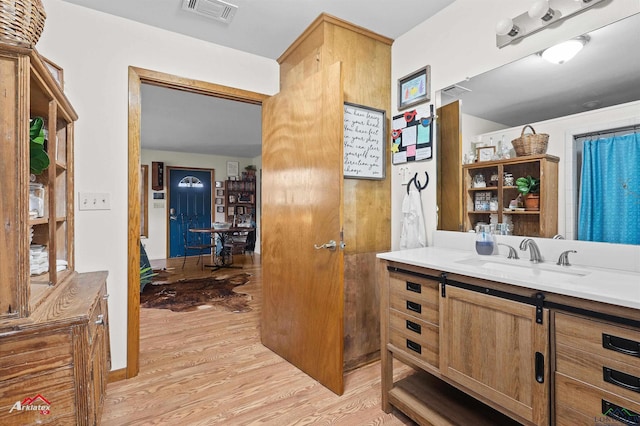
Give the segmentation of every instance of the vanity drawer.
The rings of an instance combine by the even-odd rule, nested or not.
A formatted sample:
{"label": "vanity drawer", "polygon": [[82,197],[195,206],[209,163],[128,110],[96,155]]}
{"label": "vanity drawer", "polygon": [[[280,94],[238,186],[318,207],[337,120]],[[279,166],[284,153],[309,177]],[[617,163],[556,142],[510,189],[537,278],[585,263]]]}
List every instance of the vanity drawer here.
{"label": "vanity drawer", "polygon": [[640,330],[608,323],[603,321],[562,313],[555,313],[555,339],[557,345],[564,345],[612,360],[628,364],[640,369]]}
{"label": "vanity drawer", "polygon": [[431,323],[437,325],[439,321],[439,282],[418,277],[408,276],[394,273],[390,275],[389,286],[389,301],[390,307],[399,311]]}
{"label": "vanity drawer", "polygon": [[608,358],[585,352],[559,343],[556,347],[556,371],[602,389],[619,395],[640,404],[640,367],[618,362]]}
{"label": "vanity drawer", "polygon": [[391,344],[411,355],[415,356],[437,368],[439,357],[439,328],[434,325],[418,319],[412,316],[391,309],[389,313],[390,315],[390,328],[389,332]]}
{"label": "vanity drawer", "polygon": [[[581,416],[589,420],[589,424],[639,424],[640,404],[620,396],[571,378],[557,371],[555,375],[556,391],[555,401],[556,409],[556,425],[573,424],[567,417],[575,418]],[[614,422],[616,415],[628,421],[619,423]]]}

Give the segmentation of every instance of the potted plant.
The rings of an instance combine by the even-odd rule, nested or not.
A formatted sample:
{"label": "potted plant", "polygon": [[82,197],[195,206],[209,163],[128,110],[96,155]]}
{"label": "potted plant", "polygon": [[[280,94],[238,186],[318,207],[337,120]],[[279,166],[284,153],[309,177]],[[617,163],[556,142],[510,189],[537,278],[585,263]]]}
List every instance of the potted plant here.
{"label": "potted plant", "polygon": [[526,210],[539,210],[539,201],[540,183],[540,179],[529,175],[525,177],[520,177],[516,179],[516,184],[518,192],[522,194],[524,201],[524,205]]}

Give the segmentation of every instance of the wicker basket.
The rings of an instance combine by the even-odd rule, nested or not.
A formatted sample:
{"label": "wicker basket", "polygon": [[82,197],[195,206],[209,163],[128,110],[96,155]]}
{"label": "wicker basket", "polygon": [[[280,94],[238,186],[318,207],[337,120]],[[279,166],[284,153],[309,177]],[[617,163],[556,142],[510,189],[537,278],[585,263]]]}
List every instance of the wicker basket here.
{"label": "wicker basket", "polygon": [[44,23],[46,16],[41,0],[0,0],[0,43],[5,44],[9,44],[15,46],[32,48],[37,42],[44,28]]}
{"label": "wicker basket", "polygon": [[[531,125],[527,125],[522,130],[521,137],[512,140],[512,144],[516,153],[516,156],[524,156],[540,154],[545,154],[547,150],[549,135],[547,134],[537,134]],[[524,134],[527,127],[531,129],[532,134]]]}

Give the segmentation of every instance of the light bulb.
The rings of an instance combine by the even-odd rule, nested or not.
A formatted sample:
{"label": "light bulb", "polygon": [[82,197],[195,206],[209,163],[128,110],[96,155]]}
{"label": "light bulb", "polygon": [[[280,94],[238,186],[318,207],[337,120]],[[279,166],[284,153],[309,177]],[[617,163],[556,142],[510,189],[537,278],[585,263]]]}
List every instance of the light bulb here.
{"label": "light bulb", "polygon": [[508,35],[512,37],[518,34],[519,28],[513,24],[512,19],[506,18],[499,21],[496,26],[496,34],[501,35],[499,36],[504,36]]}
{"label": "light bulb", "polygon": [[548,0],[538,0],[532,4],[527,13],[530,18],[535,19],[541,19],[544,21],[548,21],[552,19],[555,13],[550,7]]}
{"label": "light bulb", "polygon": [[552,63],[558,64],[562,64],[573,58],[584,46],[587,40],[578,38],[579,39],[572,39],[551,47],[542,52],[541,56],[546,60]]}

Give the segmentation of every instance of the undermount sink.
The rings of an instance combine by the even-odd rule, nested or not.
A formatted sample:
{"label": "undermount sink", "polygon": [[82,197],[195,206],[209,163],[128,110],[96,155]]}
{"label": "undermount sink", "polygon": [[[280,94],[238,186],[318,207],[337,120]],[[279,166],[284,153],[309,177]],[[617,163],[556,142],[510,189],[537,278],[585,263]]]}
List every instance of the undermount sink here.
{"label": "undermount sink", "polygon": [[544,263],[535,264],[523,259],[519,260],[515,260],[496,258],[490,257],[486,259],[477,257],[469,258],[457,261],[458,263],[476,267],[488,272],[492,271],[497,273],[513,275],[518,277],[551,280],[564,280],[582,277],[588,275],[588,271],[572,269],[569,267],[558,266],[554,264]]}

